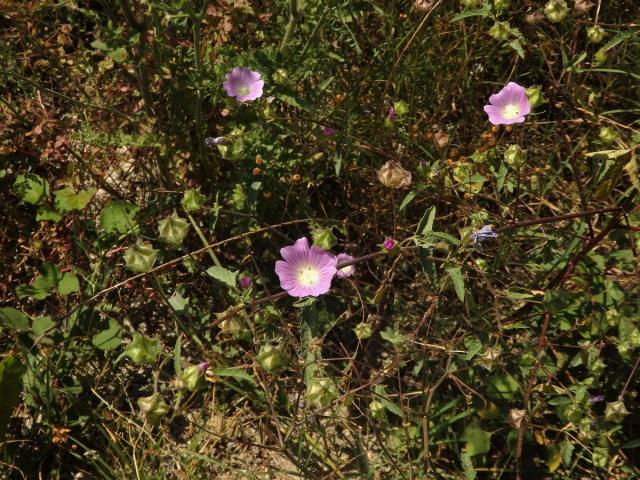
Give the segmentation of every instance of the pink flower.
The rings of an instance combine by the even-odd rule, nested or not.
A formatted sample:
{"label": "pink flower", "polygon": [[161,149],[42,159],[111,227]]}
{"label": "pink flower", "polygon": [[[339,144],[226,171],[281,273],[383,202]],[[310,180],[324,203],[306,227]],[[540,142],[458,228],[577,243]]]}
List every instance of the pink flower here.
{"label": "pink flower", "polygon": [[329,137],[329,136],[333,136],[335,134],[335,130],[333,128],[326,126],[322,129],[322,131],[323,135]]}
{"label": "pink flower", "polygon": [[389,108],[387,115],[387,119],[391,121],[395,121],[397,117],[396,109],[393,106]]}
{"label": "pink flower", "polygon": [[[350,265],[342,268],[338,268],[336,276],[340,278],[345,278],[351,276],[355,271],[354,265]],[[345,253],[341,253],[336,256],[338,266],[345,263],[353,261],[355,258]]]}
{"label": "pink flower", "polygon": [[306,236],[295,241],[294,245],[281,248],[280,253],[284,261],[280,260],[276,262],[275,270],[280,280],[281,287],[293,297],[318,296],[328,292],[331,286],[332,277],[337,273],[337,260],[335,256],[316,246],[310,247]]}
{"label": "pink flower", "polygon": [[239,283],[241,287],[246,289],[247,288],[251,286],[252,282],[250,277],[246,276],[240,278]]}
{"label": "pink flower", "polygon": [[264,83],[261,79],[261,74],[244,67],[235,67],[226,75],[226,79],[222,84],[228,96],[234,97],[237,101],[242,102],[252,101],[262,96]]}
{"label": "pink flower", "polygon": [[525,88],[514,82],[510,82],[501,90],[496,94],[491,95],[489,99],[489,105],[484,105],[484,111],[488,114],[490,123],[495,125],[506,124],[521,123],[525,121],[525,116],[530,113],[531,107],[526,92]]}
{"label": "pink flower", "polygon": [[391,250],[395,248],[396,244],[396,242],[393,238],[389,237],[385,237],[383,244],[383,248],[387,250]]}

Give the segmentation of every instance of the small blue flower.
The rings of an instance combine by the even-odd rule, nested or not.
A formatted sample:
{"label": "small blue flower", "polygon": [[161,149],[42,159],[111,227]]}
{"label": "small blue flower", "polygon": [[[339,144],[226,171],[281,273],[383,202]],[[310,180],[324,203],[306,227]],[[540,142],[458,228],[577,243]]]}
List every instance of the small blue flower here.
{"label": "small blue flower", "polygon": [[477,249],[482,250],[482,242],[489,241],[487,240],[492,240],[498,237],[498,234],[492,231],[492,225],[484,225],[480,230],[475,231],[471,234],[471,238],[473,242],[474,247],[479,248]]}

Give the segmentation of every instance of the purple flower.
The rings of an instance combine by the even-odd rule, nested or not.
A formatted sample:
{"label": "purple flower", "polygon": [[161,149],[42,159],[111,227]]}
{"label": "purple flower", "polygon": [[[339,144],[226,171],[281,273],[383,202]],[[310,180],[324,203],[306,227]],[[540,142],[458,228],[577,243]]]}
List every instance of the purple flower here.
{"label": "purple flower", "polygon": [[[350,265],[342,268],[338,268],[336,276],[340,278],[345,278],[351,276],[355,271],[354,265]],[[351,262],[355,258],[345,253],[341,253],[336,256],[338,266],[344,263]]]}
{"label": "purple flower", "polygon": [[603,394],[599,394],[589,398],[588,401],[591,403],[596,403],[601,402],[605,400],[605,396]]}
{"label": "purple flower", "polygon": [[391,121],[395,121],[397,116],[395,108],[393,106],[389,108],[387,116],[387,119]]}
{"label": "purple flower", "polygon": [[296,241],[294,245],[281,248],[280,253],[284,261],[280,260],[276,262],[275,270],[280,280],[281,287],[293,297],[318,296],[328,292],[331,286],[332,277],[337,273],[337,260],[335,256],[314,245],[310,247],[306,237],[302,237]]}
{"label": "purple flower", "polygon": [[525,88],[514,82],[510,82],[501,90],[496,94],[491,95],[489,99],[489,105],[484,105],[484,111],[488,114],[490,123],[494,125],[520,123],[524,122],[526,115],[530,113],[531,107],[526,92]]}
{"label": "purple flower", "polygon": [[208,363],[204,361],[201,361],[198,366],[198,368],[201,373],[205,373],[208,367]]}
{"label": "purple flower", "polygon": [[244,277],[240,278],[239,283],[241,287],[246,289],[246,288],[250,287],[252,283],[251,278],[247,276],[242,276]]}
{"label": "purple flower", "polygon": [[242,102],[252,101],[262,96],[264,83],[259,73],[243,67],[235,67],[226,76],[226,81],[222,82],[228,96],[235,97],[237,101]]}
{"label": "purple flower", "polygon": [[492,225],[484,225],[480,230],[474,231],[471,235],[472,242],[475,247],[482,251],[482,243],[489,240],[492,240],[498,237],[498,234],[492,231]]}
{"label": "purple flower", "polygon": [[396,241],[392,238],[390,237],[385,237],[383,244],[383,248],[390,251],[394,249],[396,245]]}
{"label": "purple flower", "polygon": [[335,134],[335,130],[333,128],[326,126],[322,129],[322,131],[323,135],[329,137],[334,135]]}

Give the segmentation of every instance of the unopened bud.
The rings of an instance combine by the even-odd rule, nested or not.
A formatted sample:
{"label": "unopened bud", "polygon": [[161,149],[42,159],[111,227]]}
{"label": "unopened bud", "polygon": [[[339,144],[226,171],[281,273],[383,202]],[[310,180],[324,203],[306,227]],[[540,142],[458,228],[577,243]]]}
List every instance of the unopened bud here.
{"label": "unopened bud", "polygon": [[544,12],[548,20],[554,23],[560,22],[567,16],[569,9],[565,0],[551,0],[544,6]]}
{"label": "unopened bud", "polygon": [[601,43],[606,35],[606,31],[602,27],[598,25],[593,26],[588,28],[587,33],[588,40],[592,43],[596,44]]}

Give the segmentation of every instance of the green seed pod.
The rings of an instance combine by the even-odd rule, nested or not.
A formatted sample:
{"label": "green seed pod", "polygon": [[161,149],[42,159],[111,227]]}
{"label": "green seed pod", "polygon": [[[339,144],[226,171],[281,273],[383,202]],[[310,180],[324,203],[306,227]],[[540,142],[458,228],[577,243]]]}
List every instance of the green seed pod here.
{"label": "green seed pod", "polygon": [[150,270],[155,262],[159,250],[152,249],[151,244],[139,241],[139,242],[126,250],[123,256],[127,268],[133,272],[138,273],[146,272]]}
{"label": "green seed pod", "polygon": [[507,41],[511,33],[511,27],[508,21],[502,22],[495,22],[493,26],[489,30],[489,35],[495,39],[499,41]]}
{"label": "green seed pod", "polygon": [[505,9],[509,7],[509,0],[494,0],[494,7],[496,11],[498,14],[502,13]]}
{"label": "green seed pod", "polygon": [[366,322],[360,322],[353,330],[356,336],[360,340],[364,340],[370,338],[372,334],[372,325]]}
{"label": "green seed pod", "polygon": [[135,364],[154,363],[160,351],[160,340],[157,338],[149,338],[136,333],[132,341],[128,344],[123,353],[122,356],[129,357]]}
{"label": "green seed pod", "polygon": [[188,233],[189,227],[189,223],[184,219],[178,216],[175,210],[170,216],[158,222],[159,235],[159,239],[171,245],[177,246],[181,244]]}
{"label": "green seed pod", "polygon": [[271,373],[276,372],[284,368],[288,365],[288,360],[287,356],[280,347],[272,344],[264,344],[261,348],[259,353],[256,358],[262,367],[267,371]]}
{"label": "green seed pod", "polygon": [[373,418],[382,419],[385,417],[385,407],[383,403],[377,400],[372,400],[369,406],[371,413],[371,414]]}
{"label": "green seed pod", "polygon": [[605,420],[615,423],[621,423],[624,419],[630,412],[626,408],[625,403],[621,400],[613,402],[607,402],[605,410]]}
{"label": "green seed pod", "polygon": [[338,392],[332,380],[329,377],[313,378],[308,384],[305,396],[306,403],[311,407],[318,408],[322,408],[330,404],[334,399],[338,397]]}
{"label": "green seed pod", "polygon": [[408,105],[405,101],[401,100],[402,101],[394,102],[394,106],[395,112],[398,117],[402,117],[408,114],[409,112],[409,107]]}
{"label": "green seed pod", "polygon": [[182,385],[190,391],[194,391],[200,388],[204,383],[204,371],[201,366],[197,365],[193,365],[184,369],[180,378],[182,382]]}
{"label": "green seed pod", "polygon": [[276,70],[272,76],[273,82],[279,85],[282,85],[286,83],[288,79],[288,74],[287,70],[280,68]]}
{"label": "green seed pod", "polygon": [[476,357],[476,361],[482,366],[488,370],[492,370],[494,365],[499,359],[501,355],[501,351],[497,349],[491,347],[487,347],[485,351],[481,354]]}
{"label": "green seed pod", "polygon": [[525,157],[525,153],[518,144],[512,144],[507,147],[504,153],[504,159],[507,164],[513,168],[521,168],[524,164]]}
{"label": "green seed pod", "polygon": [[483,1],[484,0],[461,0],[462,5],[466,7],[477,7],[482,5]]}
{"label": "green seed pod", "polygon": [[550,22],[556,23],[560,22],[567,16],[569,9],[565,0],[551,0],[544,6],[544,11],[545,15]]}
{"label": "green seed pod", "polygon": [[587,30],[587,36],[589,41],[594,44],[598,44],[602,42],[606,35],[606,31],[602,27],[598,25],[591,26]]}
{"label": "green seed pod", "polygon": [[603,143],[608,144],[612,143],[616,140],[618,135],[617,134],[615,130],[609,127],[602,127],[600,130],[599,134],[599,138]]}
{"label": "green seed pod", "polygon": [[164,416],[168,413],[169,407],[158,394],[151,395],[153,396],[139,398],[137,402],[143,417],[150,425],[157,425]]}
{"label": "green seed pod", "polygon": [[544,97],[542,93],[542,90],[541,86],[533,86],[535,87],[530,87],[526,89],[526,94],[528,98],[530,105],[532,109],[545,101]]}
{"label": "green seed pod", "polygon": [[325,228],[316,228],[312,230],[313,244],[316,246],[324,250],[329,250],[337,244],[337,239],[333,233],[331,227]]}
{"label": "green seed pod", "polygon": [[606,62],[608,56],[606,51],[602,49],[599,49],[594,56],[594,59],[597,64],[601,64]]}
{"label": "green seed pod", "polygon": [[200,188],[195,189],[189,189],[185,191],[182,201],[182,205],[185,211],[188,213],[199,210],[204,205],[206,201],[206,197],[200,192]]}

